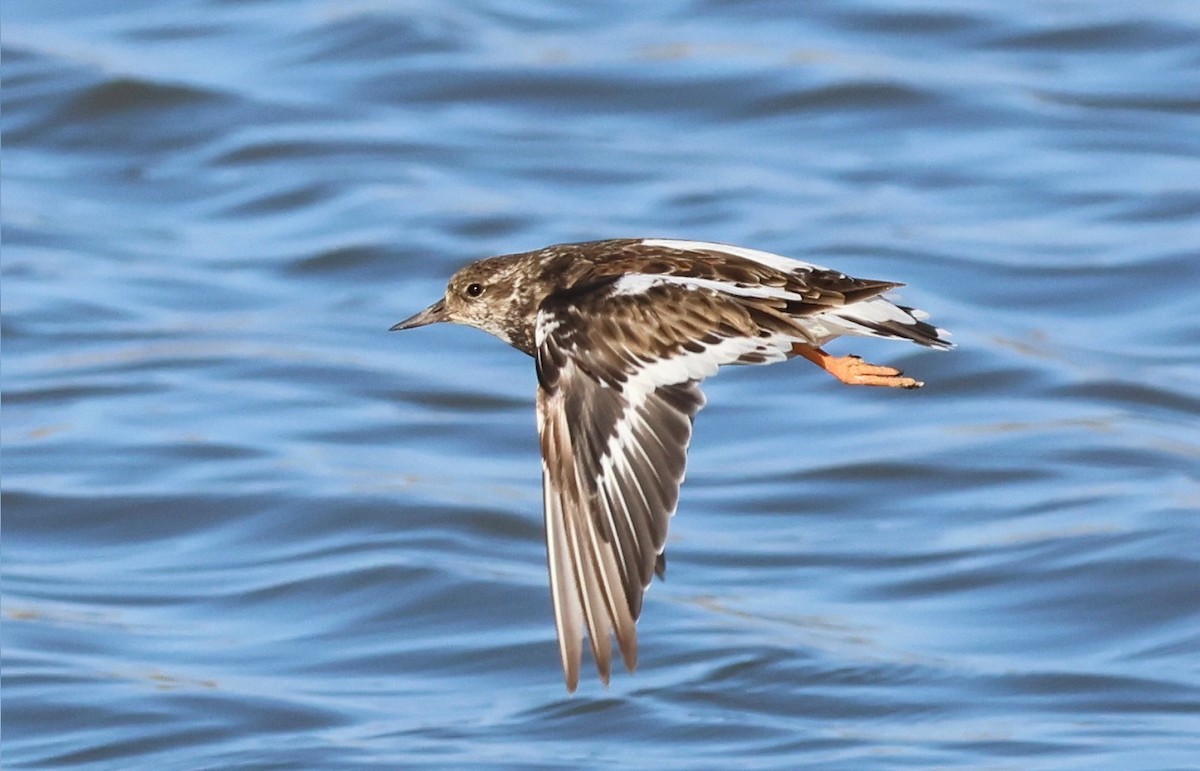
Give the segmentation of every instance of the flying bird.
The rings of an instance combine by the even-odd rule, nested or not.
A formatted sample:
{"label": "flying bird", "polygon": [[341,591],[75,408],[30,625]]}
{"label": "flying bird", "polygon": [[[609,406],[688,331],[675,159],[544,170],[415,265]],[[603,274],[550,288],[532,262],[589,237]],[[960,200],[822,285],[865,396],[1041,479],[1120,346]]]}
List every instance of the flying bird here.
{"label": "flying bird", "polygon": [[614,636],[628,671],[637,664],[636,622],[653,575],[664,575],[668,523],[676,509],[695,415],[706,402],[699,383],[726,364],[766,364],[800,356],[847,384],[915,389],[924,384],[891,367],[871,364],[856,356],[830,356],[821,346],[840,335],[902,339],[933,348],[951,348],[947,332],[928,323],[924,312],[890,302],[883,294],[902,284],[853,277],[835,270],[757,250],[716,243],[666,239],[616,239],[555,246],[479,260],[454,273],[441,300],[390,329],[404,330],[444,321],[478,327],[535,358],[538,386],[536,404],[542,461],[545,527],[551,594],[562,665],[568,692],[578,687],[585,628],[601,680],[609,683]]}

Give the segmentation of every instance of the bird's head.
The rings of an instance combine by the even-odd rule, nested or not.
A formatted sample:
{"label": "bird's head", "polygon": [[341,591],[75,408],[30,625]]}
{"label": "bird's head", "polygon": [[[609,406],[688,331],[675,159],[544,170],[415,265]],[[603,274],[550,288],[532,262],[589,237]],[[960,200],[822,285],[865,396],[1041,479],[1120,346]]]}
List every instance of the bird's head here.
{"label": "bird's head", "polygon": [[481,329],[523,350],[531,347],[533,317],[536,313],[536,304],[518,278],[517,265],[508,256],[477,261],[461,269],[451,277],[443,297],[432,305],[411,317],[392,326],[392,331],[415,328],[439,322],[453,322]]}

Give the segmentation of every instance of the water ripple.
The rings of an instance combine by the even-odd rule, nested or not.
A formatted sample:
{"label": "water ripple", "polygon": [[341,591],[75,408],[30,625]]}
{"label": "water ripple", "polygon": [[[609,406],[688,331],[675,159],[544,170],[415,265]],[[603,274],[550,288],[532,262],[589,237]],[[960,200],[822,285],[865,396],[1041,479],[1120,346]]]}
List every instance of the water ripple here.
{"label": "water ripple", "polygon": [[[1196,14],[1190,2],[1131,6],[975,4],[968,8],[700,0],[595,6],[542,2],[395,5],[171,0],[130,5],[32,3],[3,5],[3,493],[4,750],[6,767],[712,767],[1191,767],[1197,754],[1200,540],[1198,309]],[[903,297],[955,332],[958,350],[941,354],[874,341],[835,341],[830,349],[902,367],[929,386],[903,395],[844,388],[803,362],[730,371],[710,381],[668,547],[669,575],[646,595],[638,672],[564,693],[547,594],[532,361],[476,331],[441,326],[397,336],[386,328],[437,299],[451,270],[474,258],[562,241],[629,235],[681,236],[742,243],[906,284]]]}

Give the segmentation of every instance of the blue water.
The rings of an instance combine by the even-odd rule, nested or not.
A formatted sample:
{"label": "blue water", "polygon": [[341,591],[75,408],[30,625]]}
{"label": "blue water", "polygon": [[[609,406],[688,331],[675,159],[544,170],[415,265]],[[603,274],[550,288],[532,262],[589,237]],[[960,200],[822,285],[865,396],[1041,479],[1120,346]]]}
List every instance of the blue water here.
{"label": "blue water", "polygon": [[[689,2],[572,4],[535,0],[448,2],[9,1],[2,5],[3,761],[5,768],[655,767],[660,768],[1197,768],[1200,749],[1200,7],[1192,0],[1149,2]],[[450,326],[390,335],[386,328],[437,298],[448,275],[467,260],[564,241],[634,235],[735,242],[907,284],[902,297],[954,332],[959,349],[946,354],[883,341],[840,341],[830,349],[900,366],[929,385],[917,393],[845,388],[804,362],[728,370],[710,382],[671,539],[669,579],[651,588],[640,625],[641,668],[602,687],[589,668],[574,697],[563,689],[547,593],[531,360],[479,332]]]}

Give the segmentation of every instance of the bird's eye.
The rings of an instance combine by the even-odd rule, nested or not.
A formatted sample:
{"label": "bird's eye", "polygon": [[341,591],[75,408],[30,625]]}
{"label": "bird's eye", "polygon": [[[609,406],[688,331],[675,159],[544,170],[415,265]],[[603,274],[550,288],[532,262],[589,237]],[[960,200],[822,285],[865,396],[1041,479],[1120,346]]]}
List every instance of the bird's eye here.
{"label": "bird's eye", "polygon": [[471,283],[466,288],[466,294],[470,297],[479,297],[484,291],[484,286],[479,283]]}

